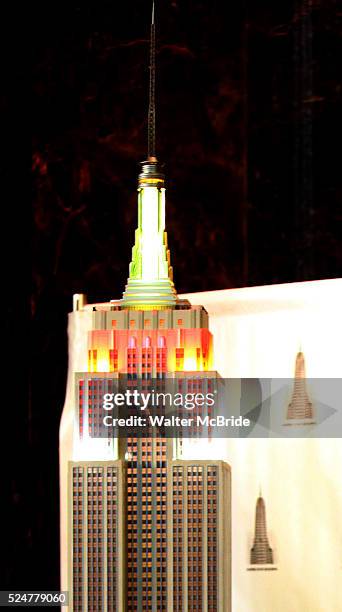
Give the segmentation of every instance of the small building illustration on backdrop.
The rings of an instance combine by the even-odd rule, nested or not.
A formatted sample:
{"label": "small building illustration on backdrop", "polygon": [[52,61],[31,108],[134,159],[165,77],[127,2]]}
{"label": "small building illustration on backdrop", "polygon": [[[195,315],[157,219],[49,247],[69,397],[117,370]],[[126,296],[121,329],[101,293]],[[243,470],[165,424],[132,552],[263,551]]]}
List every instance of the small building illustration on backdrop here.
{"label": "small building illustration on backdrop", "polygon": [[277,570],[274,560],[273,550],[270,546],[267,533],[266,518],[266,506],[260,490],[260,493],[256,503],[255,522],[255,529],[253,545],[250,551],[250,565],[247,569],[251,571],[254,570]]}
{"label": "small building illustration on backdrop", "polygon": [[296,356],[294,381],[292,397],[287,409],[286,420],[283,425],[293,426],[314,425],[315,423],[313,405],[309,397],[307,390],[306,378],[305,361],[304,353],[300,349]]}

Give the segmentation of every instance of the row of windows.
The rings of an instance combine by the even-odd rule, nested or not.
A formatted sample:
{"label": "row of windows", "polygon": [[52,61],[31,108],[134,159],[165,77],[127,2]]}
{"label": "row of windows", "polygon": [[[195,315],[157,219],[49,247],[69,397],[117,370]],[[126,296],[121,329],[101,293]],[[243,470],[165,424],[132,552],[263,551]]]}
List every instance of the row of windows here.
{"label": "row of windows", "polygon": [[[148,367],[152,365],[153,357],[153,348],[150,346],[151,342],[149,337],[145,338],[145,344],[149,345],[142,349],[141,359],[139,358],[136,346],[136,339],[132,337],[129,341],[132,346],[127,349],[127,365],[129,370],[131,369],[135,370],[139,360],[143,367]],[[167,349],[163,347],[156,348],[156,360],[157,370],[166,372],[167,360]],[[96,371],[98,364],[98,352],[96,349],[88,350],[88,371]],[[109,365],[111,371],[117,372],[119,362],[117,349],[108,349]],[[184,348],[180,347],[175,349],[176,366],[176,370],[183,370],[184,366]],[[202,363],[205,368],[207,367],[207,354],[198,347],[196,350],[196,369],[198,368],[202,357]],[[95,390],[91,397],[95,398],[100,390],[100,384],[104,381],[94,381],[88,385],[89,390]],[[199,389],[203,388],[203,382],[194,379],[193,384],[194,388]],[[80,398],[82,398],[84,392],[83,381],[80,390]],[[165,343],[165,339],[162,337],[158,339],[159,343]],[[111,381],[106,381],[107,385]],[[210,383],[208,383],[208,390]]]}
{"label": "row of windows", "polygon": [[[150,328],[151,324],[151,319],[144,319],[144,328]],[[132,318],[129,322],[129,327],[131,328],[135,328],[136,326],[136,320]],[[159,326],[160,328],[164,328],[165,324],[165,319],[160,317],[159,322]],[[178,317],[177,321],[177,325],[181,326],[182,324],[183,326],[183,319]],[[115,328],[117,327],[117,320],[112,320],[112,327]]]}

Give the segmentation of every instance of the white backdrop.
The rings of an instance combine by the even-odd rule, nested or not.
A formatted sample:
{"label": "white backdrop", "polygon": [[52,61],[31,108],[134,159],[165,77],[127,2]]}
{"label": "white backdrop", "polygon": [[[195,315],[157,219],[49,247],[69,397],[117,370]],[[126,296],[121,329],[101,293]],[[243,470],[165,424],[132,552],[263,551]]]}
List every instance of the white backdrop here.
{"label": "white backdrop", "polygon": [[[342,448],[341,439],[314,439],[290,440],[268,439],[231,439],[220,442],[219,455],[232,466],[233,586],[233,612],[342,612]],[[340,378],[342,373],[342,279],[218,291],[183,295],[193,303],[204,305],[210,314],[210,327],[214,337],[214,365],[222,377],[260,377],[270,378],[293,377],[296,354],[301,346],[305,356],[307,377]],[[268,533],[278,571],[247,571],[254,530],[255,505],[260,486],[266,503]],[[215,442],[215,456],[219,446]]]}

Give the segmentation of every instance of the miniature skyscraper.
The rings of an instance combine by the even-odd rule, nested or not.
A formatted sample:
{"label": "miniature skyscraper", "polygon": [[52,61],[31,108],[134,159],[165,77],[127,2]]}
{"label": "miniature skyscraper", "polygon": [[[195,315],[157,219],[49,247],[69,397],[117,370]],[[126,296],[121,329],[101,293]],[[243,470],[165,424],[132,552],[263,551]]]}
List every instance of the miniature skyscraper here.
{"label": "miniature skyscraper", "polygon": [[250,552],[250,567],[247,569],[254,570],[273,570],[277,569],[274,565],[272,548],[270,546],[268,540],[266,524],[266,509],[264,500],[260,493],[256,503],[255,524],[255,532],[253,545]]}
{"label": "miniature skyscraper", "polygon": [[313,407],[308,395],[306,385],[305,360],[303,352],[299,351],[296,356],[295,371],[295,376],[292,397],[287,410],[287,419],[284,425],[310,425],[315,424],[313,411]]}
{"label": "miniature skyscraper", "polygon": [[132,436],[125,439],[100,438],[93,435],[99,427],[100,414],[96,407],[103,396],[111,393],[120,379],[133,388],[143,383],[147,389],[156,380],[161,386],[170,378],[178,380],[180,386],[200,390],[218,373],[210,371],[212,360],[212,338],[205,309],[178,298],[174,288],[165,228],[165,187],[155,154],[154,93],[154,11],[151,29],[151,67],[148,159],[142,165],[138,186],[138,223],[127,285],[122,300],[87,306],[83,296],[75,296],[74,311],[70,316],[70,362],[67,397],[61,422],[60,445],[61,499],[61,562],[62,588],[70,593],[69,610],[76,612],[127,612],[182,611],[231,612],[230,533],[230,467],[224,462],[204,459],[182,460],[181,446],[172,439],[154,435],[144,438]]}

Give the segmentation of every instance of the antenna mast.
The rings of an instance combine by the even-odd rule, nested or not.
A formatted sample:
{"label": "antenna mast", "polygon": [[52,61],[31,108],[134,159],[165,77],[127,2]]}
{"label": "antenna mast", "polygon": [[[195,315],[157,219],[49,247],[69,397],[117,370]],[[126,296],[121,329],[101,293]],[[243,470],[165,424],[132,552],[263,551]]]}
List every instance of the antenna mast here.
{"label": "antenna mast", "polygon": [[155,46],[155,2],[153,0],[152,5],[152,13],[150,35],[150,64],[149,69],[150,73],[149,88],[149,97],[148,120],[148,161],[156,161],[156,138],[155,134],[156,130],[155,105],[155,53],[156,55]]}

